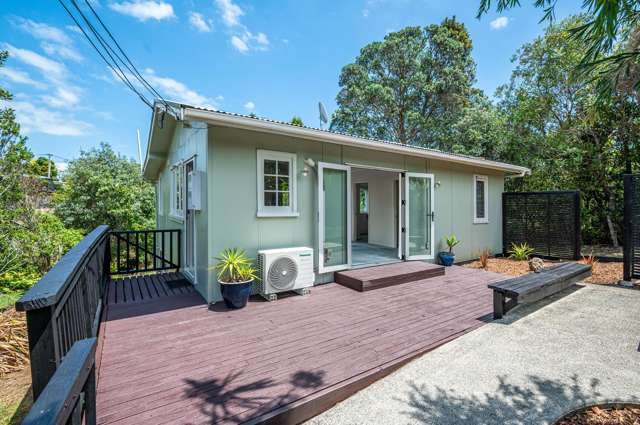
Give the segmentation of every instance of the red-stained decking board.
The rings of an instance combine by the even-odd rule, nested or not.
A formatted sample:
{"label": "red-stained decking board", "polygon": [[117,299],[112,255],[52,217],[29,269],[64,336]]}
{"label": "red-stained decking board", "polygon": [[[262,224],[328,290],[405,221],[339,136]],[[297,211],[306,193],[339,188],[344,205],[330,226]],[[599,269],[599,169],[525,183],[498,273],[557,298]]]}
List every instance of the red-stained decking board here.
{"label": "red-stained decking board", "polygon": [[[289,296],[270,303],[259,299],[251,300],[244,310],[231,311],[219,303],[210,308],[192,288],[169,289],[165,282],[180,275],[148,275],[143,285],[133,279],[111,284],[130,298],[110,297],[99,372],[97,413],[99,424],[180,424],[257,422],[298,423],[324,410],[417,356],[480,326],[492,316],[492,294],[486,284],[505,278],[501,275],[454,266],[446,269],[446,275],[360,293],[336,283],[314,287],[309,296]],[[156,294],[147,300],[146,294]],[[126,284],[133,285],[128,292]]]}

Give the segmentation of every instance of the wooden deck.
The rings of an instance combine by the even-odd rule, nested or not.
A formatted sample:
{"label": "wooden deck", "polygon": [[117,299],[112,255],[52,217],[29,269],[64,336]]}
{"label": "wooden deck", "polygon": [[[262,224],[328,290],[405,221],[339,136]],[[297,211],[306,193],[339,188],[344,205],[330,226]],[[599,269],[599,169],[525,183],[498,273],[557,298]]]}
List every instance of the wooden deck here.
{"label": "wooden deck", "polygon": [[[298,423],[324,410],[414,358],[484,324],[492,317],[492,294],[486,285],[505,278],[501,275],[453,266],[442,276],[359,293],[336,283],[314,287],[310,295],[284,297],[272,303],[257,299],[251,301],[244,310],[230,311],[220,303],[209,308],[196,292],[183,290],[145,300],[143,292],[152,294],[154,285],[163,286],[163,276],[132,284],[131,298],[110,298],[104,332],[98,381],[98,424],[196,424],[256,422]],[[138,287],[142,298],[136,298],[132,290]],[[124,282],[121,293],[128,293]]]}

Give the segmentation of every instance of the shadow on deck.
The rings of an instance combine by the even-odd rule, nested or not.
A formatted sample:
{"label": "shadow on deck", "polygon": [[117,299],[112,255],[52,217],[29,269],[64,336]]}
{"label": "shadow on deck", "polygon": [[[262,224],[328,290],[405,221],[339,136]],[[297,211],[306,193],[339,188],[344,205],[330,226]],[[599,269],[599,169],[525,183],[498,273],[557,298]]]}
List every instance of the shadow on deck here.
{"label": "shadow on deck", "polygon": [[492,295],[486,284],[505,278],[500,275],[455,266],[447,269],[446,275],[363,293],[335,284],[314,287],[310,296],[285,297],[272,303],[253,298],[244,310],[229,310],[220,303],[210,308],[192,287],[171,288],[166,280],[175,280],[179,275],[157,275],[141,280],[112,284],[104,332],[98,381],[97,412],[99,424],[180,423],[185,424],[240,423],[299,423],[323,411],[418,356],[483,325],[492,310]]}

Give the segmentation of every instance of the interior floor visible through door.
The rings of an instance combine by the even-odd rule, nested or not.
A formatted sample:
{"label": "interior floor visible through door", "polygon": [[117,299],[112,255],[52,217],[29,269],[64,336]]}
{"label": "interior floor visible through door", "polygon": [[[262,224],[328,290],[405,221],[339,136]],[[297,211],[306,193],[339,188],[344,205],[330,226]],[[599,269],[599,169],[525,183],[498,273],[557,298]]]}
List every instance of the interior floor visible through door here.
{"label": "interior floor visible through door", "polygon": [[352,244],[352,266],[356,267],[368,265],[374,265],[385,264],[400,261],[397,256],[398,248],[393,248],[361,242],[353,241]]}

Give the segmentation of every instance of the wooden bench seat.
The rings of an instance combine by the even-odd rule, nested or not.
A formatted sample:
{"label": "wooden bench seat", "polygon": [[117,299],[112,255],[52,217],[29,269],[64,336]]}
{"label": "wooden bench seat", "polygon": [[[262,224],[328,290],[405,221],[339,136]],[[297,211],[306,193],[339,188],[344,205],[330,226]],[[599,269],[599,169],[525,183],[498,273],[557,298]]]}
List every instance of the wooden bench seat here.
{"label": "wooden bench seat", "polygon": [[561,291],[573,285],[577,282],[591,275],[591,265],[575,263],[564,263],[559,265],[547,268],[538,273],[530,273],[526,275],[509,279],[488,285],[493,291],[493,297],[494,319],[502,318],[504,314],[518,304],[534,302]]}

